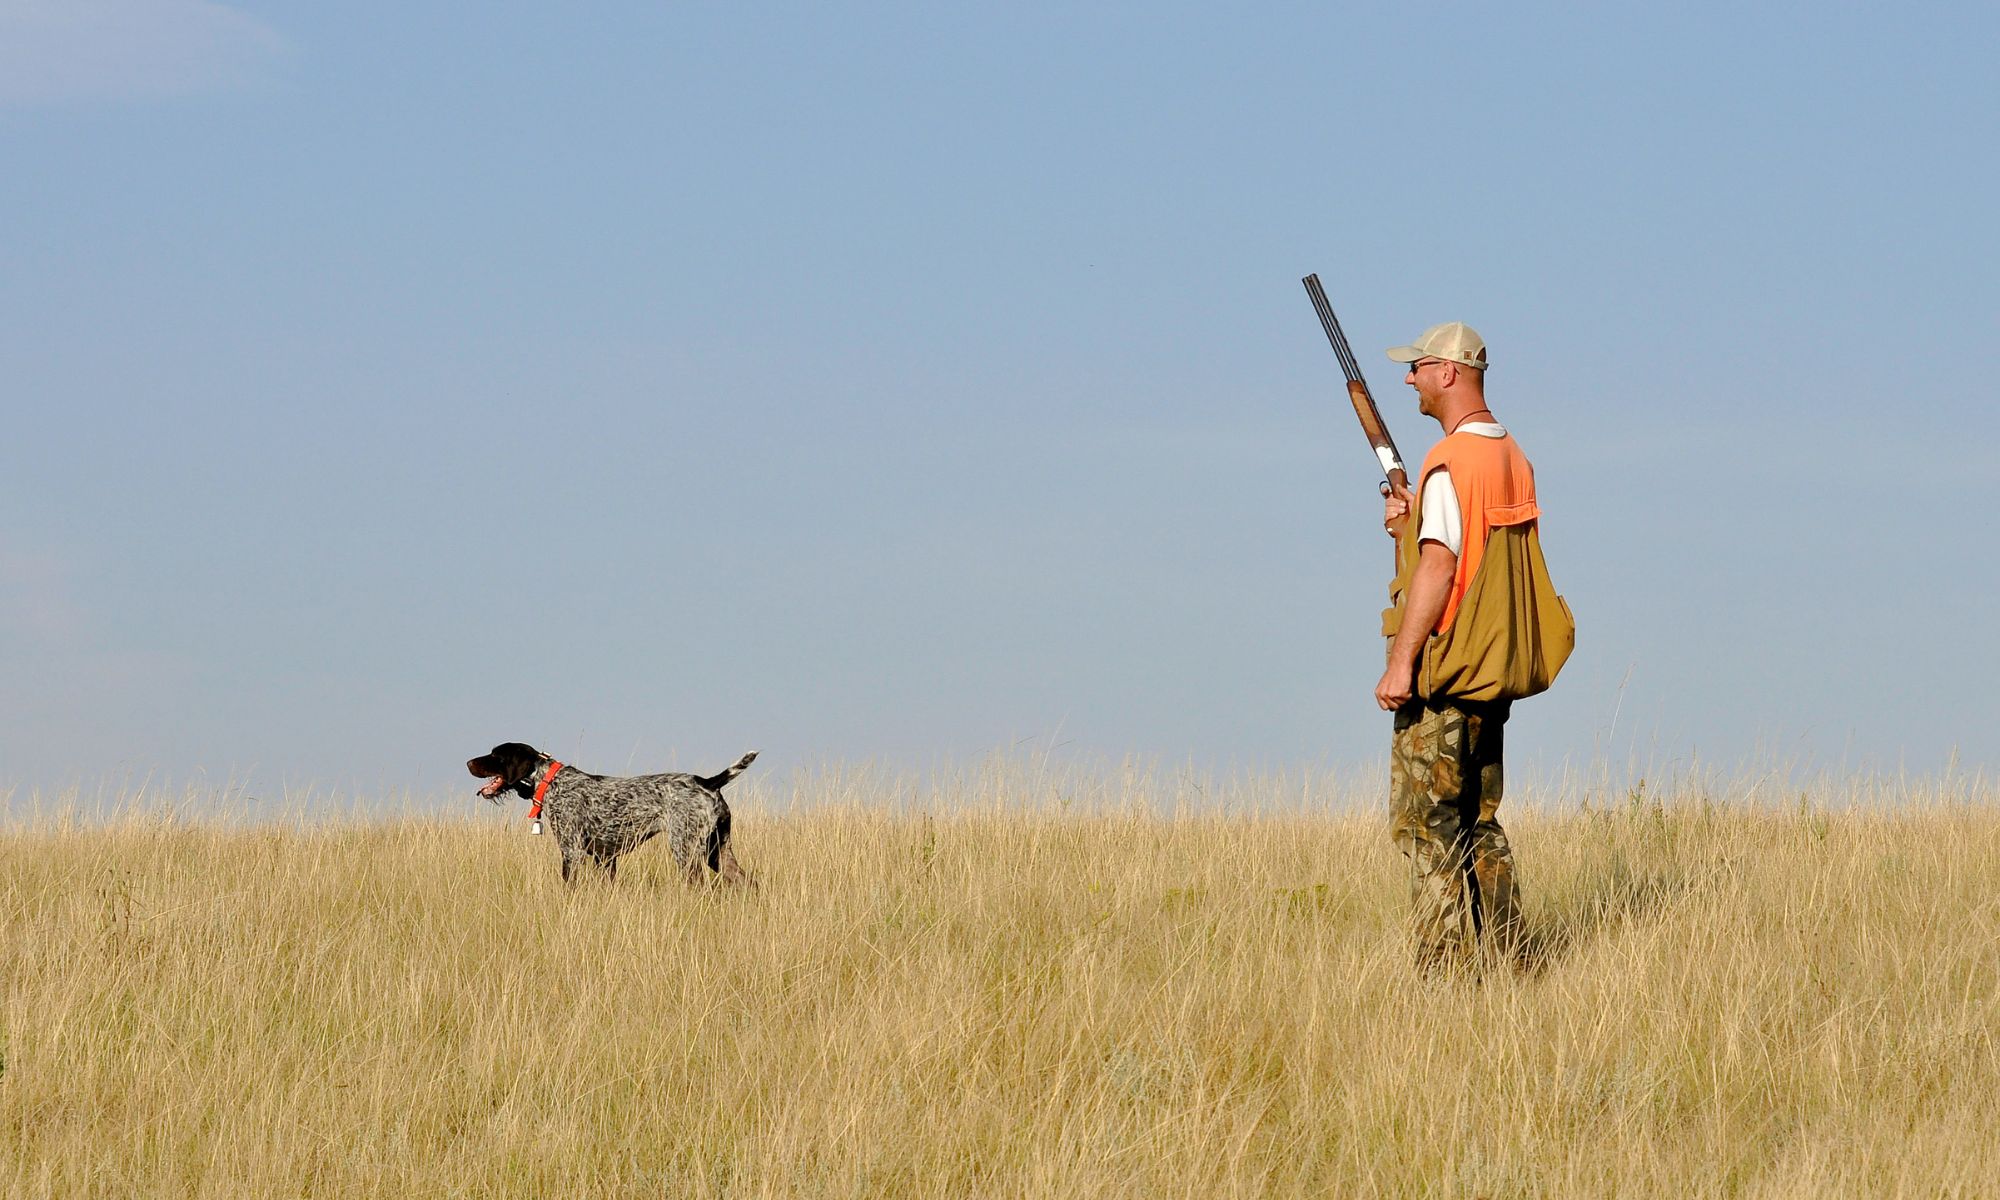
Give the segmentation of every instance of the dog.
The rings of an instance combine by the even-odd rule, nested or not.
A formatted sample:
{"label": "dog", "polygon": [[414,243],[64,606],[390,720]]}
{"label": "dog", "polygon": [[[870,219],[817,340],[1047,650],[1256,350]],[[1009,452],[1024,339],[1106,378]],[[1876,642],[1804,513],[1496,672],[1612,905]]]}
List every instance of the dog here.
{"label": "dog", "polygon": [[469,774],[488,780],[478,793],[496,804],[507,790],[535,802],[533,816],[544,816],[560,850],[562,880],[571,883],[579,863],[587,856],[614,881],[619,858],[655,836],[666,835],[673,857],[690,884],[703,883],[711,871],[725,883],[754,888],[756,884],[737,862],[731,847],[731,815],[720,791],[755,760],[758,752],[747,753],[725,771],[708,777],[677,773],[627,777],[596,776],[559,762],[526,744],[510,742],[495,746],[491,752],[467,761]]}

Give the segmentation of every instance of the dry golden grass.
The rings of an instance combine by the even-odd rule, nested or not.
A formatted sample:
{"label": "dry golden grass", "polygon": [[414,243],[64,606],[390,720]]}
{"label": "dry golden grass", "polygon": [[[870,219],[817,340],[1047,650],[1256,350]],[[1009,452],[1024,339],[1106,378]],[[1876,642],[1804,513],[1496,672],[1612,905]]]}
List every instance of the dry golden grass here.
{"label": "dry golden grass", "polygon": [[1164,814],[1156,779],[1078,785],[1032,772],[926,792],[836,774],[738,805],[741,857],[764,883],[753,896],[684,890],[658,846],[635,853],[618,885],[561,889],[550,843],[469,800],[463,817],[231,827],[148,809],[95,822],[31,817],[0,833],[5,1008],[0,1073],[0,1191],[9,1196],[1440,1196],[1976,1196],[2000,1191],[2000,819],[1983,784],[1708,803],[1690,786],[1665,799],[1556,797],[1508,813],[1543,961],[1522,978],[1426,981],[1405,965],[1403,875],[1377,816],[1330,810],[1324,785],[1266,780],[1209,800],[1234,815]]}

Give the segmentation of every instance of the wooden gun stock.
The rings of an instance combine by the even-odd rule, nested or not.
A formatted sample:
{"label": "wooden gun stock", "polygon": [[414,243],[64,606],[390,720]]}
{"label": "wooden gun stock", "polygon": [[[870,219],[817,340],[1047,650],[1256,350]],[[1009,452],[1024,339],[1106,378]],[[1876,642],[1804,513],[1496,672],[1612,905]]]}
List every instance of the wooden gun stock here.
{"label": "wooden gun stock", "polygon": [[1379,489],[1383,495],[1408,492],[1407,472],[1364,381],[1356,380],[1347,385],[1349,396],[1360,424],[1384,471],[1385,479]]}

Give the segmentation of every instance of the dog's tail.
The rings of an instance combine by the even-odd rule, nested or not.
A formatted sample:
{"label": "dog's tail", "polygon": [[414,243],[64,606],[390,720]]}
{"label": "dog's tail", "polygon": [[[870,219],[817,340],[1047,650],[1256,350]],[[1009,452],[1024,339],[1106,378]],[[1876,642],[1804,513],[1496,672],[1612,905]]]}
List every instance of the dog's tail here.
{"label": "dog's tail", "polygon": [[751,765],[758,756],[758,752],[752,751],[744,755],[725,771],[716,775],[703,778],[700,781],[703,786],[712,791],[719,791]]}

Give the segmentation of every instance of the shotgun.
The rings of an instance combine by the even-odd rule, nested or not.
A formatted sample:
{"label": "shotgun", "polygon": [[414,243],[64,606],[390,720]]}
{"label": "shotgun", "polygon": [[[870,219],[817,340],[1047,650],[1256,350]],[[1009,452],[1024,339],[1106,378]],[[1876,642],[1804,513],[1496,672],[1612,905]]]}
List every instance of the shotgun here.
{"label": "shotgun", "polygon": [[1403,462],[1383,421],[1344,334],[1315,273],[1305,277],[1302,281],[1311,298],[1327,336],[1338,358],[1347,382],[1347,390],[1357,417],[1385,475],[1385,481],[1379,487],[1381,495],[1408,491],[1407,474]]}

